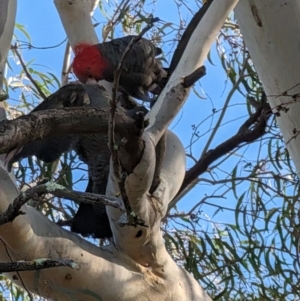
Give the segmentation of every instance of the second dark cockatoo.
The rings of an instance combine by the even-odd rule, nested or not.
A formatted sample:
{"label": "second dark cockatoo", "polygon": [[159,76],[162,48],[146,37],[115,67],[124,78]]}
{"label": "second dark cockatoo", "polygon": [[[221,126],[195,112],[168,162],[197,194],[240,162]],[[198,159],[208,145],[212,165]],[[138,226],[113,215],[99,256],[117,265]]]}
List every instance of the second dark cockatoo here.
{"label": "second dark cockatoo", "polygon": [[[52,162],[60,157],[63,152],[74,150],[82,161],[87,165],[89,180],[86,192],[101,194],[105,194],[109,171],[110,153],[107,143],[109,138],[104,134],[58,135],[30,142],[23,146],[23,148],[12,156],[9,163],[9,168],[15,162],[23,158],[34,155],[39,159],[48,162]],[[47,98],[31,112],[36,112],[51,109],[55,109],[67,107],[82,106],[86,105],[90,107],[105,108],[109,107],[109,97],[104,88],[97,85],[79,85],[70,84],[63,87],[58,91]],[[84,236],[91,236],[95,238],[111,238],[112,234],[105,206],[102,204],[94,205],[81,203],[77,212],[74,217],[67,225],[71,227],[71,231],[78,233]],[[125,102],[129,108],[123,111],[129,114],[134,110],[134,102],[127,101],[124,98],[120,103]],[[145,108],[141,107],[136,107],[137,111],[142,111],[146,113]]]}
{"label": "second dark cockatoo", "polygon": [[[157,47],[150,41],[144,38],[140,38],[132,47],[123,63],[123,68],[119,82],[121,90],[127,93],[131,96],[145,101],[149,101],[148,91],[155,93],[157,87],[157,83],[163,78],[167,76],[167,72],[163,68],[160,62],[156,57],[162,53],[161,49]],[[86,83],[90,77],[98,81],[103,80],[110,82],[114,82],[114,73],[117,68],[122,56],[131,40],[135,37],[131,35],[95,45],[83,44],[79,44],[74,47],[75,56],[73,63],[73,71],[76,76],[82,83]]]}

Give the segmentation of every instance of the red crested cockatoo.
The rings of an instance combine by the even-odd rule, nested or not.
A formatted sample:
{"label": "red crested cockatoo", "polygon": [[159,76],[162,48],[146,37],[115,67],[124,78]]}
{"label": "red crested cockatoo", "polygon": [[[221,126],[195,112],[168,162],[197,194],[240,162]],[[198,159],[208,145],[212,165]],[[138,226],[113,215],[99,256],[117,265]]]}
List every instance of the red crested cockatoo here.
{"label": "red crested cockatoo", "polygon": [[[134,97],[145,101],[149,101],[148,92],[156,94],[157,84],[162,78],[167,76],[167,72],[163,68],[160,62],[156,57],[162,53],[161,49],[157,47],[150,41],[144,38],[140,38],[132,47],[123,63],[123,68],[119,82],[121,91],[125,92]],[[73,63],[73,72],[81,83],[86,83],[90,77],[97,81],[104,80],[110,82],[114,82],[114,73],[117,68],[122,56],[131,40],[135,37],[131,35],[106,42],[100,44],[92,45],[82,43],[75,46],[74,51],[75,55]]]}

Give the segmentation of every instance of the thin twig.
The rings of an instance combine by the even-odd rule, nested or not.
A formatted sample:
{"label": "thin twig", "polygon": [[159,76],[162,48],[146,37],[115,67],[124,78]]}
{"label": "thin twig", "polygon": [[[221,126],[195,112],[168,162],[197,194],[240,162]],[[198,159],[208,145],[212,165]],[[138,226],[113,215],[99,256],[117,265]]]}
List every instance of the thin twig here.
{"label": "thin twig", "polygon": [[[130,1],[131,0],[122,0],[115,10],[114,14],[110,20],[105,27],[106,30],[108,28],[103,35],[103,42],[105,42],[109,33],[115,26],[120,19],[120,16],[124,14],[124,10],[126,6],[127,6]],[[118,12],[120,12],[118,17],[116,18]]]}
{"label": "thin twig", "polygon": [[124,213],[125,211],[122,200],[118,198],[114,197],[108,197],[104,195],[74,191],[69,190],[62,186],[53,182],[49,182],[47,183],[38,185],[23,192],[9,205],[6,211],[0,214],[0,225],[13,221],[16,217],[20,215],[24,215],[25,213],[21,211],[21,207],[25,204],[31,199],[40,197],[42,195],[47,194],[51,194],[57,197],[68,199],[81,203],[86,203],[94,205],[101,203],[107,206],[111,206],[118,209]]}
{"label": "thin twig", "polygon": [[63,41],[59,42],[59,43],[52,46],[41,47],[35,46],[30,43],[26,41],[17,40],[18,42],[18,48],[21,49],[30,49],[28,50],[34,49],[43,50],[48,49],[52,49],[56,48],[60,46],[67,41],[68,41],[67,36]]}
{"label": "thin twig", "polygon": [[69,80],[68,81],[68,76],[70,72],[70,66],[71,52],[72,50],[69,42],[67,42],[64,54],[64,58],[62,68],[61,82],[62,86],[68,84]]}
{"label": "thin twig", "polygon": [[10,263],[4,262],[0,262],[0,274],[3,273],[15,272],[26,271],[38,270],[50,268],[60,267],[64,267],[66,266],[72,268],[76,268],[77,266],[74,262],[73,260],[61,259],[51,259],[44,258],[40,259],[36,259],[31,261],[24,261],[8,262]]}
{"label": "thin twig", "polygon": [[242,82],[243,79],[244,81],[244,76],[243,76],[245,69],[246,71],[247,64],[244,64],[241,71],[240,70],[240,75],[238,79],[230,91],[224,103],[223,108],[219,117],[216,123],[208,140],[202,151],[202,156],[207,152],[212,142],[215,137],[218,130],[219,129],[229,105],[229,104],[232,99],[234,93],[235,93],[239,86],[240,82]]}
{"label": "thin twig", "polygon": [[132,39],[127,46],[120,60],[117,68],[114,74],[114,83],[112,91],[112,96],[110,113],[109,126],[109,146],[111,153],[113,164],[113,168],[114,174],[117,180],[120,191],[128,216],[132,216],[132,209],[125,191],[125,187],[124,183],[125,183],[126,176],[122,176],[122,171],[120,162],[118,156],[118,148],[116,147],[115,138],[114,131],[115,133],[115,115],[117,107],[117,93],[119,86],[119,82],[122,71],[123,65],[130,51],[136,42],[137,42],[141,39],[143,35],[153,27],[155,22],[160,20],[157,18],[153,18],[150,22],[140,33],[140,34],[133,38]]}
{"label": "thin twig", "polygon": [[28,71],[26,66],[20,54],[17,49],[17,46],[11,46],[12,51],[15,53],[18,58],[23,69],[27,77],[37,90],[41,97],[44,99],[47,97],[41,89]]}
{"label": "thin twig", "polygon": [[176,196],[169,204],[169,209],[177,203],[182,197],[189,190],[196,185],[198,176],[205,172],[208,168],[212,162],[214,162],[226,154],[232,151],[243,143],[251,143],[264,135],[267,125],[267,123],[272,114],[272,112],[269,106],[266,102],[266,98],[264,93],[261,100],[261,107],[254,113],[241,125],[236,134],[219,145],[215,148],[210,150],[203,154],[196,164],[192,167],[186,172],[185,178],[179,191]]}

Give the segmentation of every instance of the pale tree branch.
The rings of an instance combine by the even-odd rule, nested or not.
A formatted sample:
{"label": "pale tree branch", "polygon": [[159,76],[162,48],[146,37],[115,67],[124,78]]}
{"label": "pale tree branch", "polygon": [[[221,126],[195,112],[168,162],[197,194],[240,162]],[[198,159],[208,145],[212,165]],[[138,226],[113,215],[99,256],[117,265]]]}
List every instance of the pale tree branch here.
{"label": "pale tree branch", "polygon": [[[37,274],[33,271],[22,274],[23,281],[30,292],[43,296],[50,299],[69,300],[71,294],[77,300],[85,300],[90,301],[97,299],[116,301],[123,300],[131,300],[134,293],[135,299],[140,300],[140,296],[150,296],[145,300],[160,300],[165,293],[173,295],[172,300],[183,300],[192,293],[195,300],[210,300],[190,274],[186,273],[176,265],[167,253],[164,254],[164,265],[160,268],[163,278],[149,272],[149,268],[138,265],[113,246],[104,247],[100,248],[61,228],[46,218],[42,214],[30,207],[25,206],[21,209],[27,213],[16,218],[13,222],[0,227],[0,235],[12,252],[14,261],[24,260],[26,258],[33,260],[37,258],[66,259],[74,260],[80,269],[72,269],[65,267],[43,270],[38,275],[38,280],[41,285],[36,285]],[[19,195],[15,185],[10,178],[0,162],[0,211]],[[7,262],[11,260],[8,255],[4,245],[0,243],[0,260]],[[111,283],[116,287],[125,287],[127,290],[111,290]],[[8,273],[7,276],[19,284],[12,273]],[[178,287],[178,279],[181,279],[182,287]],[[175,278],[167,275],[177,275]]]}
{"label": "pale tree branch", "polygon": [[[117,108],[117,96],[119,88],[119,82],[121,75],[124,63],[131,50],[135,43],[136,43],[141,39],[143,35],[153,27],[157,19],[152,19],[149,24],[141,31],[139,35],[135,36],[129,43],[126,48],[119,62],[114,74],[114,83],[112,91],[112,99],[110,104],[110,108],[109,131],[108,129],[109,137],[109,147],[111,155],[114,175],[118,184],[118,187],[126,209],[127,213],[126,221],[123,223],[134,224],[140,223],[144,226],[144,222],[137,217],[132,210],[132,208],[126,192],[125,183],[126,177],[122,177],[122,174],[126,172],[131,172],[131,170],[126,170],[126,168],[122,167],[120,148],[116,145],[115,136],[115,115]],[[141,139],[137,139],[136,143],[139,144],[141,143]]]}
{"label": "pale tree branch", "polygon": [[[237,3],[237,0],[226,0],[224,1],[213,1],[195,29],[189,41],[181,59],[176,68],[154,106],[147,116],[150,120],[150,124],[146,129],[143,135],[143,138],[146,144],[145,149],[146,150],[138,167],[135,169],[134,174],[128,177],[126,190],[129,195],[133,195],[135,200],[141,198],[149,189],[149,181],[139,181],[139,179],[145,179],[145,169],[148,173],[150,179],[153,168],[155,152],[155,147],[163,134],[165,133],[168,126],[172,121],[186,100],[189,94],[189,88],[187,88],[183,76],[188,76],[192,74],[196,71],[201,71],[201,66],[206,58],[208,52],[218,32],[222,26],[227,16]],[[167,184],[168,188],[173,188],[166,193],[171,199],[175,196],[179,189],[182,183],[181,173],[179,171],[178,178],[175,176],[170,179],[173,182]],[[169,198],[163,207],[165,212],[170,200]],[[136,183],[140,183],[137,189]],[[150,182],[152,183],[152,177]]]}
{"label": "pale tree branch", "polygon": [[4,72],[8,53],[10,49],[11,41],[12,39],[15,22],[17,2],[16,0],[6,1],[8,0],[0,0],[0,8],[1,6],[0,13],[0,91],[2,94]]}
{"label": "pale tree branch", "polygon": [[[74,293],[77,299],[94,300],[94,297],[90,297],[86,292],[93,291],[93,296],[98,296],[110,300],[116,300],[113,293],[109,296],[105,286],[109,287],[111,281],[120,286],[125,283],[120,279],[134,279],[134,271],[137,272],[140,270],[133,267],[133,273],[122,268],[122,258],[114,248],[101,249],[89,243],[77,236],[62,229],[51,222],[40,213],[30,207],[25,206],[22,210],[26,212],[26,216],[20,216],[12,223],[0,226],[0,234],[6,245],[0,243],[0,260],[8,262],[12,260],[17,261],[27,258],[33,260],[39,258],[74,259],[80,268],[72,270],[64,267],[44,270],[38,276],[40,283],[47,283],[47,287],[43,285],[36,287],[36,275],[33,271],[22,275],[23,281],[28,289],[32,292],[51,299],[69,300],[68,293]],[[16,198],[18,193],[15,185],[8,176],[2,164],[0,162],[0,200],[1,198],[0,210],[11,202],[11,198]],[[5,274],[18,283],[14,277],[14,273]],[[7,247],[9,252],[13,254],[12,259],[7,252]],[[62,287],[61,281],[67,281]],[[84,291],[80,288],[85,287]]]}
{"label": "pale tree branch", "polygon": [[[122,229],[113,221],[118,221],[121,214],[112,208],[106,209],[112,221],[111,225],[116,246],[140,264],[150,263],[153,267],[157,267],[162,263],[158,260],[151,260],[151,254],[155,254],[156,259],[161,256],[164,245],[159,229],[161,219],[167,211],[168,204],[178,191],[182,183],[185,165],[185,153],[182,145],[178,146],[177,138],[167,133],[166,152],[163,159],[163,165],[161,171],[161,181],[152,198],[147,194],[151,186],[154,173],[156,160],[155,153],[155,146],[166,131],[168,126],[183,105],[190,91],[182,77],[191,75],[201,67],[213,42],[229,13],[236,4],[237,0],[227,0],[223,1],[213,1],[192,35],[181,59],[154,107],[149,113],[150,125],[143,134],[143,138],[145,145],[144,153],[139,164],[135,168],[133,172],[126,177],[126,190],[131,206],[138,215],[145,220],[146,225],[152,225],[149,230],[138,226],[134,229],[130,228]],[[111,173],[110,174],[107,193],[113,195],[118,188]],[[144,254],[144,258],[138,258],[139,251]],[[172,147],[176,143],[176,151],[172,152]],[[132,243],[139,233],[139,240]]]}
{"label": "pale tree branch", "polygon": [[[3,95],[3,82],[4,72],[6,64],[8,52],[10,48],[12,39],[15,22],[16,15],[17,1],[15,0],[10,1],[4,0],[0,0],[0,8],[1,6],[0,13],[0,99],[0,121],[7,119],[4,105],[3,101],[9,96],[7,95]],[[0,154],[0,161],[5,157]],[[13,173],[9,174],[13,179],[14,177]]]}
{"label": "pale tree branch", "polygon": [[[64,0],[54,0],[55,4],[68,38],[70,44],[72,48],[80,43],[93,44],[99,43],[94,27],[92,23],[91,16],[99,0],[70,0],[72,1]],[[73,21],[76,20],[76,22]]]}

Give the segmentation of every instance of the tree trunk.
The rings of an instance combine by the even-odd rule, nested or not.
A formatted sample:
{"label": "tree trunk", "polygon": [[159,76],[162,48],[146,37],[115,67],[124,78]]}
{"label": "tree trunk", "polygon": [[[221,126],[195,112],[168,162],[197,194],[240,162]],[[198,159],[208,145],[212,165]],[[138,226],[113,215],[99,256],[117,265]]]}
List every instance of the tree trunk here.
{"label": "tree trunk", "polygon": [[[6,114],[3,101],[6,97],[3,90],[3,81],[6,64],[8,52],[11,46],[12,37],[15,23],[17,5],[16,0],[6,1],[8,0],[0,0],[0,121],[1,121],[6,119]],[[3,159],[3,155],[0,155],[0,160]],[[14,177],[12,172],[10,176]]]}
{"label": "tree trunk", "polygon": [[300,74],[299,70],[300,62],[300,45],[299,41],[300,31],[300,5],[299,1],[273,0],[241,0],[235,9],[235,15],[238,21],[246,45],[249,50],[251,57],[274,113],[281,114],[277,118],[279,126],[288,149],[296,166],[297,173],[300,174],[300,138],[298,135],[300,128],[300,105],[298,105],[300,89]]}
{"label": "tree trunk", "polygon": [[16,13],[16,7],[17,5],[16,0],[6,1],[8,0],[0,0],[0,56],[0,89],[2,89],[4,73],[6,64],[7,56],[8,52],[10,48],[14,28]]}

